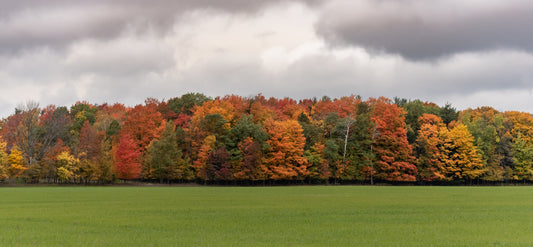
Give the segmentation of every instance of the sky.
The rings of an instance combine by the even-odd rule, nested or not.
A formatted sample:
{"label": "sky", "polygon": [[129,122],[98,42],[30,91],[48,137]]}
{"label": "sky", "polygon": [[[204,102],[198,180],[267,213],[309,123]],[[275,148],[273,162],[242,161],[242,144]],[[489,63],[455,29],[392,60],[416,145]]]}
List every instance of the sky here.
{"label": "sky", "polygon": [[190,92],[200,92],[212,97],[235,94],[247,97],[259,94],[269,97],[300,99],[327,96],[334,98],[354,94],[367,98],[380,96],[419,99],[443,105],[448,102],[458,109],[491,106],[501,111],[512,110],[533,112],[533,33],[529,26],[533,21],[533,0],[453,0],[439,1],[417,0],[224,0],[128,0],[32,0],[18,1],[0,0],[0,118],[13,113],[16,106],[29,101],[36,101],[43,107],[50,104],[68,106],[83,100],[97,104],[117,102],[132,106],[143,103],[146,98],[169,99]]}

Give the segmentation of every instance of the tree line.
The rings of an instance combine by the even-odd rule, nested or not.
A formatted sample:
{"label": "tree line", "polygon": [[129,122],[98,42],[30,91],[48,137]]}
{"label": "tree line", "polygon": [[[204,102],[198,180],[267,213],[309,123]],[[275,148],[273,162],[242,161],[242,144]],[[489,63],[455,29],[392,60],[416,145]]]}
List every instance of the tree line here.
{"label": "tree line", "polygon": [[0,121],[0,181],[7,183],[112,183],[122,180],[168,183],[193,182],[215,184],[332,183],[384,183],[459,184],[505,182],[531,182],[533,178],[533,117],[530,113],[512,111],[500,112],[490,107],[483,107],[458,111],[449,104],[443,106],[418,100],[375,98],[364,100],[355,95],[336,98],[323,97],[303,100],[268,98],[263,96],[243,97],[235,95],[213,98],[197,93],[187,93],[182,96],[162,101],[150,98],[143,103],[129,108],[120,103],[96,105],[80,101],[70,107],[50,105],[42,108],[36,102],[28,102],[17,107],[14,113]]}

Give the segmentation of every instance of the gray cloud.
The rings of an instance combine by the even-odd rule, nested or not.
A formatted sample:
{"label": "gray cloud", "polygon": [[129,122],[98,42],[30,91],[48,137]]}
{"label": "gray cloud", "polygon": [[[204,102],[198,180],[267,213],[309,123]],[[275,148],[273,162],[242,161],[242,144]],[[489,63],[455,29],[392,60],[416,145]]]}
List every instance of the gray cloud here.
{"label": "gray cloud", "polygon": [[326,39],[336,45],[352,45],[361,46],[377,52],[396,53],[410,59],[433,59],[457,53],[475,51],[483,51],[497,49],[513,49],[533,52],[533,33],[529,31],[529,26],[533,21],[533,2],[526,0],[464,1],[460,0],[438,1],[412,0],[366,0],[358,1],[338,0],[325,3],[324,11],[316,26],[319,34],[323,35]]}
{"label": "gray cloud", "polygon": [[523,110],[533,112],[533,104],[529,103],[533,93],[533,56],[530,33],[522,30],[530,20],[531,4],[522,0],[500,1],[433,1],[429,3],[414,0],[308,1],[297,3],[287,1],[207,0],[106,1],[102,0],[58,1],[8,1],[0,10],[0,84],[2,91],[0,114],[7,117],[16,105],[27,100],[39,101],[42,107],[49,104],[69,106],[80,99],[95,103],[119,102],[134,106],[148,97],[167,99],[189,92],[200,92],[212,96],[231,94],[250,96],[261,93],[265,96],[303,98],[326,95],[333,97],[356,94],[366,97],[393,97],[418,98],[442,104],[450,102],[459,108],[491,105],[503,110]]}
{"label": "gray cloud", "polygon": [[[449,97],[468,97],[479,92],[498,92],[508,90],[531,90],[533,86],[533,72],[529,72],[527,68],[533,65],[533,56],[527,53],[500,51],[481,54],[463,54],[435,64],[430,64],[407,61],[399,57],[389,56],[381,56],[361,58],[356,54],[342,58],[335,57],[326,53],[316,56],[307,57],[291,65],[281,80],[286,83],[291,83],[296,85],[307,85],[299,90],[296,86],[291,91],[299,96],[312,95],[321,92],[335,96],[345,95],[349,93],[360,94],[367,97],[385,96],[390,97],[420,98],[431,101]],[[502,104],[491,98],[492,104],[497,105]]]}
{"label": "gray cloud", "polygon": [[[0,26],[2,30],[0,34],[0,53],[15,53],[21,50],[30,49],[37,47],[62,48],[73,42],[85,39],[109,39],[118,37],[125,31],[131,31],[144,32],[148,31],[164,33],[178,21],[183,13],[193,11],[207,11],[224,12],[240,14],[253,14],[267,6],[290,1],[286,0],[259,0],[255,1],[243,0],[182,0],[178,1],[170,0],[156,0],[148,1],[140,0],[116,1],[100,0],[81,0],[77,1],[55,0],[29,0],[27,1],[4,1],[0,10]],[[304,2],[313,3],[319,0],[305,0]]]}
{"label": "gray cloud", "polygon": [[449,101],[460,109],[488,105],[504,110],[525,110],[533,112],[533,106],[528,102],[533,93],[533,73],[528,68],[533,67],[533,55],[526,53],[510,51],[497,51],[479,54],[473,53],[457,55],[434,64],[409,61],[397,56],[377,56],[371,55],[362,50],[330,50],[325,48],[315,53],[299,58],[277,73],[270,72],[257,61],[252,60],[241,63],[232,63],[212,61],[189,70],[176,84],[185,85],[179,88],[189,91],[196,89],[214,96],[226,94],[253,95],[260,93],[266,96],[283,97],[292,97],[298,99],[324,96],[339,97],[351,94],[358,94],[364,97],[400,97],[426,100],[443,105]]}

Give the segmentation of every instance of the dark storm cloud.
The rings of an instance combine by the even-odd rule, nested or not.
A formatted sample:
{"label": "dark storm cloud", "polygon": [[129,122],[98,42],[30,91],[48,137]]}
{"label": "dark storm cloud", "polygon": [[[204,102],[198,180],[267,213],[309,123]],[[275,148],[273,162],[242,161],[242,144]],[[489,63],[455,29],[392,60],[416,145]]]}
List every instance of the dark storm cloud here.
{"label": "dark storm cloud", "polygon": [[[0,53],[11,54],[24,50],[39,47],[60,48],[73,42],[83,39],[108,39],[117,37],[126,29],[142,32],[148,30],[163,33],[169,29],[180,17],[184,12],[199,10],[246,14],[261,11],[265,6],[289,1],[283,0],[258,0],[254,1],[244,0],[182,0],[178,1],[170,0],[130,0],[126,1],[88,0],[67,1],[63,0],[30,0],[26,1],[2,1],[0,11]],[[312,3],[317,0],[308,0],[304,2]]]}
{"label": "dark storm cloud", "polygon": [[337,45],[352,45],[361,46],[373,51],[399,54],[407,58],[416,60],[437,58],[457,53],[475,51],[475,52],[496,49],[512,49],[533,52],[533,34],[530,30],[530,26],[533,21],[533,1],[522,0],[460,1],[456,0],[442,1],[410,0],[364,0],[360,1],[332,1],[325,5],[325,10],[316,26],[319,34],[323,35],[329,41]]}

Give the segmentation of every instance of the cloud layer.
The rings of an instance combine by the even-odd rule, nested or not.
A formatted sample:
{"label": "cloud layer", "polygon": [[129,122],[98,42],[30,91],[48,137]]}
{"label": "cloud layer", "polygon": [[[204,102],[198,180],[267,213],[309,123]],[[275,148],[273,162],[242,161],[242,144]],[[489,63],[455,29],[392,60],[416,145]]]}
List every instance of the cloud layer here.
{"label": "cloud layer", "polygon": [[330,2],[325,6],[321,19],[317,25],[319,32],[333,43],[355,45],[382,52],[399,54],[407,58],[416,60],[423,59],[432,59],[457,53],[498,49],[511,49],[533,51],[533,33],[526,30],[528,23],[533,23],[533,2],[525,0],[515,0],[463,1],[459,0],[439,1],[409,0],[385,0],[375,1],[367,0],[359,1],[339,0]]}
{"label": "cloud layer", "polygon": [[[57,48],[85,39],[107,39],[116,38],[125,31],[144,32],[156,32],[163,35],[177,23],[181,21],[185,13],[194,12],[218,12],[243,15],[254,15],[259,13],[269,6],[280,4],[286,4],[289,0],[226,0],[222,1],[214,0],[155,0],[149,1],[139,0],[119,1],[97,0],[80,0],[76,1],[58,0],[30,0],[26,1],[10,1],[2,4],[0,11],[0,24],[4,28],[0,34],[0,52],[14,52],[41,46]],[[306,0],[301,3],[312,4],[320,0]]]}
{"label": "cloud layer", "polygon": [[533,102],[529,103],[533,87],[533,36],[527,27],[533,17],[533,5],[526,0],[455,1],[434,2],[409,0],[351,1],[340,0],[320,1],[250,1],[242,0],[220,1],[168,1],[91,1],[32,0],[7,2],[0,10],[0,81],[4,95],[0,100],[0,115],[4,117],[13,112],[15,105],[27,100],[35,100],[43,104],[70,105],[81,99],[101,103],[121,102],[131,105],[141,103],[146,97],[169,98],[188,92],[200,92],[213,96],[231,94],[247,96],[262,93],[267,96],[303,98],[326,95],[337,97],[354,93],[367,97],[377,96],[418,98],[442,104],[449,102],[460,108],[490,105],[502,110],[521,110],[533,112]]}

